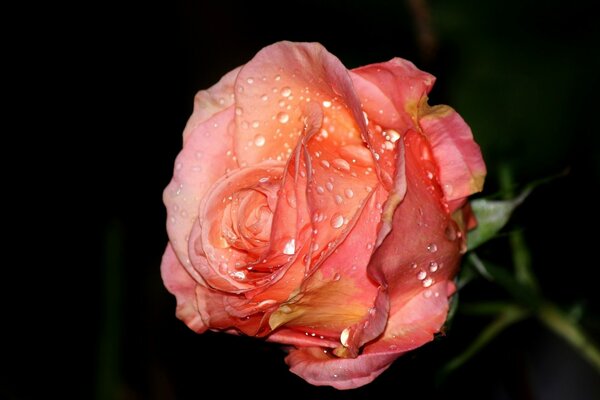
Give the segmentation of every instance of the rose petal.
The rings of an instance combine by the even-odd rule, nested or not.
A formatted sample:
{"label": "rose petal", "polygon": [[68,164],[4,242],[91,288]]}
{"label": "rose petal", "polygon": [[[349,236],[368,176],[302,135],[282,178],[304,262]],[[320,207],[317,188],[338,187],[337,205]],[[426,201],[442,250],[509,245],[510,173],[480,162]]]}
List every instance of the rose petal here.
{"label": "rose petal", "polygon": [[229,152],[233,145],[233,137],[228,127],[233,117],[233,109],[228,109],[214,115],[204,123],[197,125],[189,131],[188,137],[175,162],[173,178],[164,191],[163,198],[167,211],[167,230],[171,244],[176,254],[192,277],[199,282],[204,282],[199,274],[192,268],[188,254],[188,237],[197,218],[200,201],[206,194],[210,187],[230,169],[235,168],[236,164]]}
{"label": "rose petal", "polygon": [[200,125],[218,113],[224,110],[232,105],[234,101],[234,82],[241,68],[240,66],[225,75],[214,85],[208,89],[199,91],[194,98],[194,105],[193,112],[185,127],[183,134],[184,145],[190,134]]}
{"label": "rose petal", "polygon": [[321,347],[305,347],[296,350],[292,350],[285,360],[290,367],[290,371],[312,384],[318,386],[328,385],[340,390],[357,388],[369,383],[387,369],[400,353],[385,353],[363,354],[356,358],[340,358],[332,356]]}
{"label": "rose petal", "polygon": [[[458,113],[448,106],[438,106],[432,107],[424,106],[421,111],[419,123],[424,133],[427,137],[432,147],[433,154],[439,167],[439,176],[447,202],[464,199],[471,194],[481,191],[486,173],[486,169],[479,146],[474,141],[471,130]],[[453,211],[463,204],[459,203],[450,209]]]}
{"label": "rose petal", "polygon": [[[435,77],[418,69],[412,62],[399,58],[395,58],[387,62],[374,64],[353,69],[353,76],[360,98],[380,99],[383,95],[392,101],[406,128],[411,126],[411,119],[415,121],[419,105],[424,97],[429,93],[435,81]],[[373,84],[369,85],[356,79],[355,74]],[[372,118],[378,119],[379,112],[369,111]],[[369,102],[369,107],[373,107],[376,102]],[[384,123],[389,120],[381,119]],[[378,93],[377,89],[383,93]]]}
{"label": "rose petal", "polygon": [[443,194],[435,179],[429,179],[429,144],[422,135],[414,131],[409,131],[404,138],[406,167],[407,191],[404,199],[395,210],[392,222],[392,229],[390,233],[373,255],[369,267],[373,276],[381,275],[387,284],[392,302],[391,314],[413,297],[426,290],[435,283],[451,280],[458,270],[461,244],[460,235],[450,235],[449,232],[458,232],[459,228],[449,214],[442,200]]}
{"label": "rose petal", "polygon": [[199,312],[196,301],[195,290],[197,283],[189,274],[176,257],[175,253],[171,245],[168,244],[162,259],[161,268],[161,273],[164,284],[170,293],[176,296],[177,301],[176,316],[189,326],[193,330],[200,334],[209,328],[203,321]]}

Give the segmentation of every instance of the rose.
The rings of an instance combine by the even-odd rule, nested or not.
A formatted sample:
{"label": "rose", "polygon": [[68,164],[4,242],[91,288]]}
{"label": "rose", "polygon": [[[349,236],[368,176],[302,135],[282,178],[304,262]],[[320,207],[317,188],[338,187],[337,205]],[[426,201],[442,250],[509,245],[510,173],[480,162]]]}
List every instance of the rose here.
{"label": "rose", "polygon": [[161,267],[165,287],[177,297],[176,315],[198,334],[208,329],[251,335],[293,346],[286,359],[291,371],[313,384],[346,389],[364,385],[383,372],[399,356],[430,341],[446,320],[449,298],[455,289],[452,281],[465,248],[465,231],[471,222],[464,206],[468,195],[481,189],[486,169],[469,127],[454,110],[446,106],[428,107],[426,100],[435,78],[399,58],[349,71],[319,44],[281,42],[264,48],[247,64],[228,73],[216,85],[197,94],[193,113],[183,133],[183,148],[176,160],[173,179],[164,192],[169,239]]}

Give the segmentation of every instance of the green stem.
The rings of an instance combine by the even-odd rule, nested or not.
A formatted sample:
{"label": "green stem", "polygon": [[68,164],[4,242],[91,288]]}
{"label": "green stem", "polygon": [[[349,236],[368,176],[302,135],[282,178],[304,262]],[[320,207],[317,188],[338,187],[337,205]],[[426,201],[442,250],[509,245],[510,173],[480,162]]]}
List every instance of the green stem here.
{"label": "green stem", "polygon": [[600,373],[600,349],[591,340],[582,327],[566,315],[554,305],[550,303],[546,303],[538,310],[538,317],[544,324],[574,347],[580,354],[583,357],[590,362],[595,369]]}
{"label": "green stem", "polygon": [[486,345],[508,327],[517,322],[523,319],[529,315],[529,311],[521,307],[512,304],[508,304],[502,307],[502,312],[488,325],[485,328],[464,352],[451,360],[442,368],[441,373],[442,378],[465,363]]}
{"label": "green stem", "polygon": [[[526,244],[523,232],[516,230],[511,232],[509,238],[512,251],[513,261],[515,269],[515,274],[517,281],[532,288],[535,292],[539,291],[539,286],[532,269],[531,256]],[[511,168],[507,165],[501,165],[499,168],[499,182],[506,199],[513,199],[515,195],[514,192],[515,185],[513,181]],[[523,193],[529,193],[529,191]]]}

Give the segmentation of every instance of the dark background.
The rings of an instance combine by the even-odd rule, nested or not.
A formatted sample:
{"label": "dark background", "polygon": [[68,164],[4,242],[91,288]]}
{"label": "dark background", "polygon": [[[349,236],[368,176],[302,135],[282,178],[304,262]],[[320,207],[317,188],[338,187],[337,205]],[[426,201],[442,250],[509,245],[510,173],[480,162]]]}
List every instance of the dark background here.
{"label": "dark background", "polygon": [[[37,17],[47,23],[20,52],[33,57],[26,74],[31,85],[22,100],[28,111],[24,130],[40,134],[21,147],[42,154],[29,177],[39,183],[33,224],[21,224],[26,239],[41,242],[40,247],[28,247],[14,267],[19,278],[6,278],[4,306],[10,319],[0,378],[0,398],[29,399],[46,397],[116,399],[203,399],[213,390],[228,397],[258,395],[264,398],[400,398],[467,395],[485,399],[600,399],[600,376],[568,346],[532,319],[510,328],[441,385],[434,384],[437,369],[462,351],[490,319],[458,315],[446,336],[403,357],[373,383],[352,392],[313,387],[288,372],[280,347],[256,340],[212,333],[196,335],[174,317],[175,299],[163,288],[158,265],[167,240],[161,192],[169,181],[195,91],[211,86],[226,72],[248,61],[259,49],[278,40],[319,41],[349,68],[401,56],[438,77],[429,104],[452,104],[470,124],[487,160],[489,173],[485,194],[496,193],[498,165],[509,164],[520,184],[570,169],[568,175],[538,189],[518,212],[509,229],[522,229],[533,256],[533,266],[545,295],[567,309],[582,309],[582,323],[596,338],[600,337],[599,298],[594,275],[599,266],[597,255],[598,202],[593,193],[599,188],[600,172],[597,102],[600,36],[591,2],[516,1],[309,1],[273,4],[188,1],[93,3],[58,11],[57,17],[37,8]],[[480,280],[461,292],[461,301],[502,298],[506,293]],[[491,259],[510,260],[502,237],[481,252]]]}

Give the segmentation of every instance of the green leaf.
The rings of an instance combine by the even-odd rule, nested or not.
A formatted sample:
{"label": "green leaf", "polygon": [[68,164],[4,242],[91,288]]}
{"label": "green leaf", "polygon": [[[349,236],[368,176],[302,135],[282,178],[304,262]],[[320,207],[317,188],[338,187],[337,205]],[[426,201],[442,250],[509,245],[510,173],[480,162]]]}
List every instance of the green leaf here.
{"label": "green leaf", "polygon": [[491,239],[505,226],[516,207],[521,204],[533,189],[529,188],[523,191],[518,197],[510,200],[498,200],[476,199],[471,202],[472,209],[477,219],[478,223],[477,227],[468,233],[468,237],[467,242],[468,246],[468,250],[472,250]]}
{"label": "green leaf", "polygon": [[502,200],[482,199],[478,199],[471,201],[471,206],[478,222],[477,227],[469,232],[467,238],[468,250],[472,250],[491,239],[505,226],[513,212],[527,197],[535,188],[541,185],[555,180],[568,174],[568,169],[559,174],[538,180],[534,181],[527,185],[519,195],[511,199]]}

